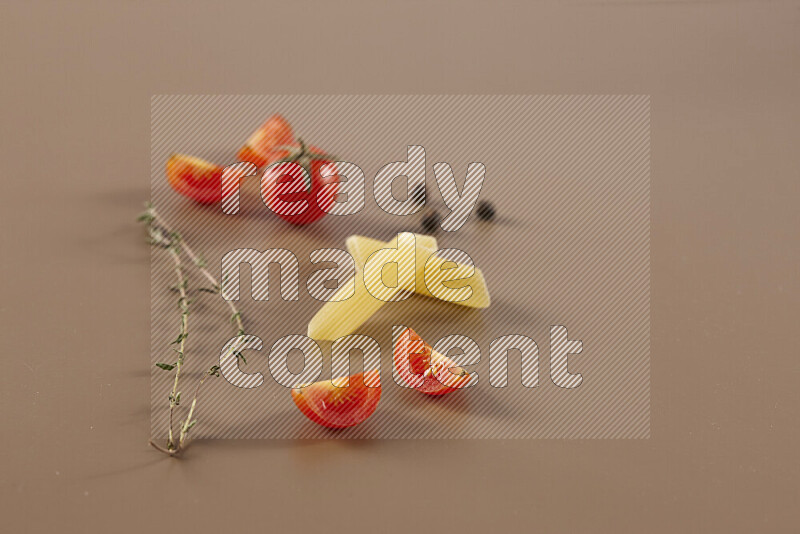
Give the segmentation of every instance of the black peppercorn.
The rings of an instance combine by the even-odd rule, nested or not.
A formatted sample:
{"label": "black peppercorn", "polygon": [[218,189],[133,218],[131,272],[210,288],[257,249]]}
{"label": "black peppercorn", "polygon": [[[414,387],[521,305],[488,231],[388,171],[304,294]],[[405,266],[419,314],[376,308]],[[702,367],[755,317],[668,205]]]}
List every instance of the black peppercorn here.
{"label": "black peppercorn", "polygon": [[411,195],[412,201],[417,204],[424,204],[426,200],[426,191],[425,184],[419,184],[413,191]]}
{"label": "black peppercorn", "polygon": [[489,221],[495,218],[495,210],[493,206],[490,202],[486,201],[480,201],[477,208],[477,214],[480,219],[485,221]]}
{"label": "black peppercorn", "polygon": [[431,233],[435,231],[439,225],[441,217],[437,211],[431,211],[423,216],[421,222],[422,230],[425,232]]}

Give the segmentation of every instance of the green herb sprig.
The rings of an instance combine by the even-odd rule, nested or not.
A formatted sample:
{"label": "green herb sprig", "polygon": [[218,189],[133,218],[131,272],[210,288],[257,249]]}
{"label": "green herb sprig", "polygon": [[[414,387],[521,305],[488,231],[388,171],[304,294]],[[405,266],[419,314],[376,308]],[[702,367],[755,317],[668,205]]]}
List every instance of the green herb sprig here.
{"label": "green herb sprig", "polygon": [[[193,419],[200,391],[207,378],[213,376],[220,377],[220,368],[217,364],[209,368],[197,382],[187,416],[182,422],[176,440],[174,429],[174,416],[176,408],[180,405],[181,393],[179,389],[181,374],[185,361],[186,351],[186,343],[189,333],[189,308],[192,301],[189,297],[189,287],[182,256],[186,256],[192,264],[211,284],[210,288],[198,288],[198,292],[221,294],[222,286],[207,269],[207,262],[188,245],[178,232],[173,231],[169,224],[159,215],[151,204],[147,202],[146,209],[137,219],[147,227],[150,244],[168,251],[172,260],[177,282],[173,289],[179,292],[178,305],[181,312],[179,334],[171,344],[178,346],[171,349],[177,354],[177,360],[172,363],[157,362],[156,367],[168,372],[174,372],[174,379],[169,398],[169,409],[168,438],[165,448],[150,440],[150,445],[169,456],[176,457],[186,448],[189,431],[196,425],[197,420]],[[229,352],[246,363],[240,351],[244,343],[245,331],[241,313],[232,301],[226,300],[231,312],[230,321],[236,326],[238,339],[231,347]]]}

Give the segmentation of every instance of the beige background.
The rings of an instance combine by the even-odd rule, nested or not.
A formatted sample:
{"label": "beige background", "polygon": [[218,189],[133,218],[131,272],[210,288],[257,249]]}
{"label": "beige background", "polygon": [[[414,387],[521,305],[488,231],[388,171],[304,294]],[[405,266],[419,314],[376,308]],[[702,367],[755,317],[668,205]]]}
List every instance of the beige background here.
{"label": "beige background", "polygon": [[[791,2],[515,3],[406,3],[389,6],[357,1],[344,5],[256,2],[207,6],[190,3],[126,4],[19,2],[0,6],[2,60],[2,303],[0,309],[5,361],[0,380],[3,401],[0,500],[4,531],[62,532],[322,528],[398,531],[534,530],[545,532],[793,532],[797,530],[797,350],[793,335],[798,319],[798,135],[800,131],[800,5]],[[420,93],[628,93],[652,95],[653,212],[652,257],[652,439],[639,441],[541,441],[201,442],[181,461],[169,461],[149,449],[148,252],[131,220],[148,194],[150,94],[163,93]]]}

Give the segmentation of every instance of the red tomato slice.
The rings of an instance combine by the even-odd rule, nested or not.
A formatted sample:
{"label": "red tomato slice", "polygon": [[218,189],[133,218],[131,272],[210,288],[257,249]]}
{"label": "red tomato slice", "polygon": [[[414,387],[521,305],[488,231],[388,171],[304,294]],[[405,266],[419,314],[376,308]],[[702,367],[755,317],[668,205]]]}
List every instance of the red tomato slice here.
{"label": "red tomato slice", "polygon": [[395,370],[404,384],[426,394],[433,395],[441,395],[463,388],[470,381],[471,377],[464,369],[458,366],[452,359],[432,350],[431,346],[424,342],[416,332],[409,327],[398,338],[395,345],[393,359]]}
{"label": "red tomato slice", "polygon": [[175,191],[196,201],[205,204],[219,202],[223,196],[221,187],[224,168],[202,159],[190,156],[174,154],[170,157],[166,165],[166,173],[169,184]]}
{"label": "red tomato slice", "polygon": [[237,154],[239,160],[254,163],[257,167],[262,167],[280,160],[281,156],[273,150],[276,146],[288,145],[293,142],[292,128],[282,116],[276,114],[271,117],[257,130],[251,136]]}
{"label": "red tomato slice", "polygon": [[[349,377],[349,385],[344,387],[336,387],[333,383],[341,384],[344,379],[340,378],[333,381],[328,380],[295,387],[291,392],[292,398],[301,412],[314,422],[329,428],[343,428],[358,425],[372,415],[377,407],[381,394],[381,388],[379,384],[379,370],[356,374]],[[377,384],[377,387],[366,387],[365,382],[369,384]]]}

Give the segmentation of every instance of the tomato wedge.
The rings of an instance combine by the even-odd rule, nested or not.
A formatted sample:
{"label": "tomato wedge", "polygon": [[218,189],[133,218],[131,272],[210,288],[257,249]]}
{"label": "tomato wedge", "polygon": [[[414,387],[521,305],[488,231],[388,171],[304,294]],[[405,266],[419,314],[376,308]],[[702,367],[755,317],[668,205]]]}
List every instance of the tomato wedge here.
{"label": "tomato wedge", "polygon": [[254,132],[237,154],[240,160],[250,162],[261,168],[282,159],[280,153],[274,151],[275,147],[292,143],[293,135],[291,125],[280,115],[276,114],[271,117],[258,129]]}
{"label": "tomato wedge", "polygon": [[169,184],[175,191],[200,203],[206,204],[219,202],[222,197],[221,185],[224,168],[208,161],[187,155],[173,154],[166,163],[166,173]]}
{"label": "tomato wedge", "polygon": [[441,395],[455,391],[464,387],[471,379],[471,375],[449,358],[435,351],[411,328],[407,328],[398,338],[395,344],[393,356],[393,361],[396,371],[404,385],[411,387],[423,393],[431,395]]}
{"label": "tomato wedge", "polygon": [[[381,388],[379,384],[379,371],[375,370],[350,376],[348,385],[344,387],[336,387],[333,383],[342,384],[346,377],[297,386],[291,390],[292,399],[303,414],[316,423],[329,428],[344,428],[358,425],[372,415],[376,409],[381,395]],[[376,383],[376,387],[368,387],[364,383],[372,385]]]}

